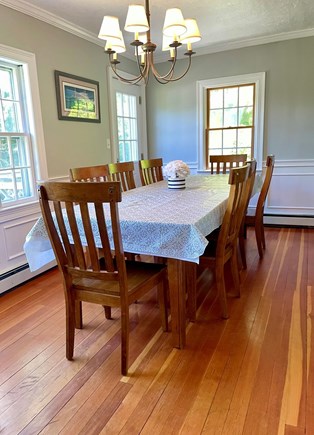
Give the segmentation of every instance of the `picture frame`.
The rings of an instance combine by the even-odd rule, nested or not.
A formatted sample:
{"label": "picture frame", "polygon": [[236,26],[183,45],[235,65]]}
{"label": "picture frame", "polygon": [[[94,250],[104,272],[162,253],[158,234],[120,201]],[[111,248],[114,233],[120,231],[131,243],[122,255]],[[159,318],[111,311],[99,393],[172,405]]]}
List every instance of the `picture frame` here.
{"label": "picture frame", "polygon": [[100,113],[99,90],[99,82],[74,75],[55,70],[55,82],[57,102],[58,119],[61,120],[73,121],[92,122],[101,123]]}

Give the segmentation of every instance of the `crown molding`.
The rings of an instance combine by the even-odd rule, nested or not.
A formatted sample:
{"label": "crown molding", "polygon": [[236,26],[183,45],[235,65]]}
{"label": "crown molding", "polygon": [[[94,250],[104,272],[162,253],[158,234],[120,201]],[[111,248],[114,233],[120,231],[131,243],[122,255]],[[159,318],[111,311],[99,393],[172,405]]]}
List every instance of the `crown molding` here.
{"label": "crown molding", "polygon": [[[40,20],[70,33],[97,45],[103,46],[103,41],[99,40],[97,35],[82,28],[77,26],[72,23],[42,9],[36,6],[32,6],[28,3],[22,0],[0,0],[0,4]],[[201,47],[197,48],[197,56],[231,50],[277,42],[288,40],[314,36],[314,28],[311,28],[302,30],[287,32],[271,35],[239,40],[227,41],[216,44],[211,44],[205,47]],[[158,63],[164,62],[169,58],[165,52],[154,56],[155,62]],[[123,56],[134,61],[134,56],[128,53],[124,53]],[[180,58],[184,58],[183,52],[179,57]]]}
{"label": "crown molding", "polygon": [[[311,29],[307,29],[296,31],[287,32],[266,36],[264,36],[247,39],[230,41],[225,41],[221,43],[215,44],[211,44],[205,47],[195,47],[196,52],[195,56],[199,56],[207,54],[211,54],[225,51],[232,50],[254,46],[261,45],[283,41],[288,40],[303,38],[314,36],[314,28],[309,28]],[[156,63],[160,63],[166,61],[168,58],[166,54],[161,54],[154,56],[154,58]],[[183,52],[179,58],[184,58]]]}
{"label": "crown molding", "polygon": [[0,4],[1,4],[15,10],[47,23],[81,38],[98,45],[103,46],[103,42],[98,39],[97,35],[82,28],[49,12],[42,9],[36,6],[31,5],[26,2],[22,0],[0,0]]}

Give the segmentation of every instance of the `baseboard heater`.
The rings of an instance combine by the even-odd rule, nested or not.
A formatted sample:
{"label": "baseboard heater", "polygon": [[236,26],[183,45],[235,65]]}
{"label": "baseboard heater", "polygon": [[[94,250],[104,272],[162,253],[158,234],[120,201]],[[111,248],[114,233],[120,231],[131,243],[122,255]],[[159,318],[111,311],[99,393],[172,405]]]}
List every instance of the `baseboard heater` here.
{"label": "baseboard heater", "polygon": [[16,268],[6,272],[0,275],[0,281],[1,281],[8,278],[29,268],[29,267],[28,263],[25,264],[20,266]]}
{"label": "baseboard heater", "polygon": [[283,226],[303,228],[314,228],[314,215],[305,215],[283,214],[276,214],[264,213],[264,223],[268,226],[274,226],[278,227]]}

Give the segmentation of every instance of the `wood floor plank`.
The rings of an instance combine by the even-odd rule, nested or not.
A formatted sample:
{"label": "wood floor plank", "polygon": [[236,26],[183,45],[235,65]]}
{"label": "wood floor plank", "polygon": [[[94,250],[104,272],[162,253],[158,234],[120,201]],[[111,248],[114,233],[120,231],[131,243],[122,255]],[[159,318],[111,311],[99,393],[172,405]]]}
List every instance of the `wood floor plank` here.
{"label": "wood floor plank", "polygon": [[[314,342],[313,319],[314,293],[314,228],[266,228],[266,250],[263,260],[259,259],[253,229],[249,227],[247,241],[247,269],[241,271],[242,289],[240,298],[228,297],[230,317],[227,321],[221,319],[213,274],[207,271],[198,277],[198,308],[196,322],[188,325],[186,349],[172,349],[171,334],[160,332],[160,320],[154,292],[142,301],[131,306],[131,371],[129,377],[120,377],[120,327],[119,312],[114,310],[114,321],[106,321],[102,307],[91,304],[84,305],[84,329],[76,331],[74,362],[65,360],[64,304],[60,273],[55,269],[0,297],[0,432],[4,434],[107,434],[155,434],[289,435],[314,434]],[[232,283],[227,273],[226,279],[228,286]]]}

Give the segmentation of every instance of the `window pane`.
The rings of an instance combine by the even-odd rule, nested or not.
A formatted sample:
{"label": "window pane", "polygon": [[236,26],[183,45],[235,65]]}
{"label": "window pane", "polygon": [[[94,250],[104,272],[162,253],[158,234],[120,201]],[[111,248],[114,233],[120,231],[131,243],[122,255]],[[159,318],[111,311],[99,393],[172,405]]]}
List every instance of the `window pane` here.
{"label": "window pane", "polygon": [[21,131],[20,127],[19,118],[17,115],[18,111],[18,107],[17,103],[15,103],[8,101],[2,101],[3,112],[4,124],[4,131],[7,132],[16,132]]}
{"label": "window pane", "polygon": [[124,157],[125,161],[130,161],[131,159],[131,153],[130,142],[125,142],[124,145]]}
{"label": "window pane", "polygon": [[210,131],[209,134],[209,147],[212,151],[213,148],[219,148],[221,151],[222,147],[222,130],[216,130],[214,131]]}
{"label": "window pane", "polygon": [[[223,145],[224,149],[227,148],[236,148],[236,129],[231,129],[233,130],[224,130],[223,133]],[[224,152],[224,154],[228,154],[230,152]]]}
{"label": "window pane", "polygon": [[122,105],[122,94],[117,92],[116,95],[117,114],[117,116],[123,116]]}
{"label": "window pane", "polygon": [[17,186],[17,194],[18,198],[25,198],[33,196],[32,186],[31,179],[31,173],[29,168],[22,168],[24,169],[19,169],[15,171],[16,182]]}
{"label": "window pane", "polygon": [[136,118],[137,114],[136,107],[136,97],[134,96],[129,96],[130,115],[130,117],[135,118]]}
{"label": "window pane", "polygon": [[234,87],[236,88],[225,88],[224,91],[224,106],[225,108],[232,107],[237,107],[238,105],[238,87]]}
{"label": "window pane", "polygon": [[130,125],[130,119],[128,119],[124,118],[123,121],[124,137],[124,139],[129,139],[131,138]]}
{"label": "window pane", "polygon": [[252,128],[246,128],[244,129],[239,129],[238,134],[238,147],[241,148],[246,147],[244,148],[251,147],[252,135]]}
{"label": "window pane", "polygon": [[251,85],[247,86],[243,86],[239,88],[239,106],[253,106],[253,102],[254,92],[253,94],[254,89],[254,85]]}
{"label": "window pane", "polygon": [[222,127],[223,114],[223,110],[210,110],[210,128],[218,128]]}
{"label": "window pane", "polygon": [[12,78],[12,74],[10,70],[4,69],[0,69],[0,97],[3,99],[14,99],[13,91],[12,86],[11,80]]}
{"label": "window pane", "polygon": [[118,138],[119,140],[123,140],[124,138],[123,122],[123,118],[118,117],[120,118],[117,119],[118,125]]}
{"label": "window pane", "polygon": [[130,120],[131,128],[131,139],[136,140],[137,142],[138,138],[137,129],[137,124],[136,119],[132,119]]}
{"label": "window pane", "polygon": [[28,152],[25,142],[25,138],[23,137],[12,137],[11,140],[11,144],[12,152],[14,167],[25,166],[30,166],[30,164]]}
{"label": "window pane", "polygon": [[218,89],[216,90],[210,90],[210,109],[215,109],[224,107],[223,106],[223,89]]}
{"label": "window pane", "polygon": [[251,159],[251,148],[238,148],[237,153],[238,154],[247,154],[247,158],[248,160]]}
{"label": "window pane", "polygon": [[0,193],[1,201],[3,202],[7,202],[12,201],[16,199],[14,193],[15,189],[14,184],[14,180],[13,171],[9,170],[5,171],[0,171]]}
{"label": "window pane", "polygon": [[253,107],[247,107],[243,108],[240,108],[239,111],[239,125],[242,126],[251,126],[253,123]]}
{"label": "window pane", "polygon": [[2,137],[0,140],[0,168],[7,168],[11,166],[10,160],[10,156],[9,149],[8,140],[6,137]]}
{"label": "window pane", "polygon": [[128,117],[130,116],[129,105],[129,100],[128,95],[123,94],[123,116]]}
{"label": "window pane", "polygon": [[119,161],[126,161],[124,157],[124,142],[119,142]]}
{"label": "window pane", "polygon": [[224,127],[233,127],[238,125],[237,121],[238,109],[236,108],[232,108],[230,109],[225,109],[224,112]]}

